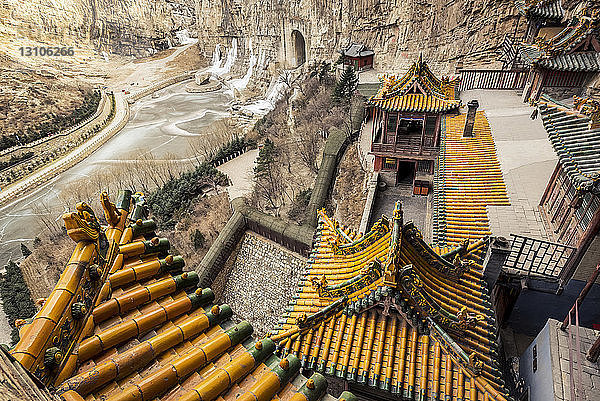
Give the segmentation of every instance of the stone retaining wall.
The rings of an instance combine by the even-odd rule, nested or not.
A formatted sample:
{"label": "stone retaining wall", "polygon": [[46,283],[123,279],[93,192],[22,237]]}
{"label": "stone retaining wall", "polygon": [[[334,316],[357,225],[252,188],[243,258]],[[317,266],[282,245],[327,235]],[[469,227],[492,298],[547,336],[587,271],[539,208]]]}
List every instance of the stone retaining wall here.
{"label": "stone retaining wall", "polygon": [[267,334],[269,330],[275,327],[282,311],[287,307],[290,295],[295,292],[297,284],[306,265],[306,260],[295,253],[291,252],[278,244],[247,230],[242,239],[241,245],[229,273],[223,296],[223,301],[231,306],[235,314],[241,320],[249,320],[255,330],[256,335],[261,337]]}
{"label": "stone retaining wall", "polygon": [[374,203],[377,194],[379,178],[379,172],[373,172],[367,184],[368,191],[364,209],[359,228],[359,232],[363,234],[367,233],[368,225],[372,215]]}
{"label": "stone retaining wall", "polygon": [[166,87],[186,80],[193,79],[195,75],[196,71],[191,71],[164,80],[149,86],[143,89],[138,92],[131,94],[127,96],[127,101],[130,105],[142,98]]}
{"label": "stone retaining wall", "polygon": [[[89,124],[90,126],[101,121],[110,111],[111,107],[107,93],[103,90],[101,92],[101,98],[96,111],[91,116],[72,127],[69,128],[62,132],[36,140],[36,141],[22,145],[19,145],[0,151],[0,157],[11,154],[19,150],[31,150],[41,144],[53,141],[61,137],[70,135],[81,128]],[[106,111],[108,108],[108,113]]]}
{"label": "stone retaining wall", "polygon": [[[126,102],[122,98],[115,96],[116,103],[122,103],[120,113],[118,105],[115,106],[116,113],[114,118],[118,118],[118,123],[110,129],[100,132],[70,153],[58,160],[32,174],[19,182],[12,185],[0,193],[0,205],[15,199],[28,191],[33,189],[45,183],[78,163],[90,155],[122,129],[129,120],[129,108]],[[115,121],[113,119],[108,125]]]}
{"label": "stone retaining wall", "polygon": [[113,104],[110,96],[102,90],[102,96],[99,106],[94,115],[77,125],[58,134],[43,138],[29,144],[13,147],[4,151],[0,156],[0,161],[7,162],[13,157],[21,157],[28,152],[34,155],[0,171],[0,187],[3,187],[22,179],[33,172],[42,168],[53,161],[58,159],[84,142],[98,131],[102,126],[110,121],[110,116],[113,111]]}

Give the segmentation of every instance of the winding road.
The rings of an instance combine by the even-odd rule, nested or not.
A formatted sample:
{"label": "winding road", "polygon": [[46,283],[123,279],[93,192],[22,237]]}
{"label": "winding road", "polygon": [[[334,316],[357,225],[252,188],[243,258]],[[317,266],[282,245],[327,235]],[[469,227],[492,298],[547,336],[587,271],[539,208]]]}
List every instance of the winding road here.
{"label": "winding road", "polygon": [[[58,221],[68,206],[73,209],[74,205],[63,205],[60,196],[76,180],[93,174],[112,165],[117,165],[126,170],[132,161],[132,155],[150,153],[158,164],[166,155],[173,154],[182,155],[178,162],[191,163],[189,143],[189,138],[204,135],[205,128],[213,122],[228,116],[228,104],[232,99],[223,91],[201,94],[187,93],[184,88],[185,83],[180,83],[159,91],[157,98],[145,97],[131,106],[129,121],[124,128],[90,156],[30,193],[0,208],[0,267],[10,260],[20,258],[20,243],[28,244],[45,229],[40,220],[43,216]],[[111,182],[105,182],[107,188],[111,186]]]}

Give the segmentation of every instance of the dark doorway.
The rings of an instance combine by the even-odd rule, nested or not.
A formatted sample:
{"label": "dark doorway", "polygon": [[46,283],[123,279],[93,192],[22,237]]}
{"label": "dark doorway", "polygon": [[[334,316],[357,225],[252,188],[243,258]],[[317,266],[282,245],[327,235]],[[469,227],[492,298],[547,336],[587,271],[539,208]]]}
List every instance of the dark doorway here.
{"label": "dark doorway", "polygon": [[413,183],[415,172],[415,162],[409,161],[398,161],[398,166],[396,184],[408,184],[412,185]]}
{"label": "dark doorway", "polygon": [[423,128],[423,120],[405,119],[401,119],[399,123],[398,130],[398,135],[421,135]]}
{"label": "dark doorway", "polygon": [[301,32],[297,30],[293,30],[292,33],[293,55],[294,58],[293,63],[295,67],[297,67],[305,63],[306,59],[306,54],[305,41],[304,37]]}

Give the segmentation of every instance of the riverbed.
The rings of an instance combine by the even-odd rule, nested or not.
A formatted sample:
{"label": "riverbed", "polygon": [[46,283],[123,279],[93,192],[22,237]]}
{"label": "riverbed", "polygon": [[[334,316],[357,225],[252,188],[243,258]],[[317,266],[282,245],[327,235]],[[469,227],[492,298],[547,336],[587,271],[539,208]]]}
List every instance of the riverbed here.
{"label": "riverbed", "polygon": [[[191,93],[185,92],[185,82],[161,90],[153,97],[149,96],[138,101],[131,108],[129,121],[123,129],[98,150],[89,157],[29,194],[12,203],[0,208],[0,266],[4,266],[10,259],[16,260],[21,257],[20,244],[23,243],[30,247],[34,238],[45,230],[39,218],[44,217],[59,221],[63,213],[68,210],[61,200],[61,193],[69,189],[69,185],[83,177],[88,177],[110,166],[118,165],[126,169],[138,154],[140,158],[149,152],[157,161],[166,156],[181,155],[176,161],[191,165],[193,161],[189,156],[192,152],[190,146],[190,138],[205,135],[207,127],[216,121],[228,117],[229,104],[233,98],[224,91],[205,93]],[[5,319],[0,319],[0,342],[8,342],[10,330]],[[107,181],[106,186],[110,187],[111,183]],[[68,207],[74,209],[74,204]]]}

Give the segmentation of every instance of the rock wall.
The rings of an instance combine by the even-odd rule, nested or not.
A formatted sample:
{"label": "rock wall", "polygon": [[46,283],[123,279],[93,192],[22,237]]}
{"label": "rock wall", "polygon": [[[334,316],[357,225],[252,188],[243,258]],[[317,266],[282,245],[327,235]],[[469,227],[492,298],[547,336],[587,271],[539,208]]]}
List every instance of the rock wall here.
{"label": "rock wall", "polygon": [[279,0],[198,0],[197,14],[205,20],[197,30],[207,55],[211,55],[216,43],[230,44],[234,37],[239,39],[242,54],[250,37],[255,45],[267,51],[271,60],[281,67],[293,66],[297,48],[293,33],[296,29],[301,33],[306,44],[307,59],[335,59],[335,51],[350,41],[362,42],[376,51],[375,62],[377,68],[386,70],[403,69],[412,63],[421,53],[439,73],[452,73],[459,62],[466,67],[497,63],[497,50],[505,35],[525,28],[524,20],[518,25],[518,15],[512,0]]}
{"label": "rock wall", "polygon": [[236,256],[224,290],[223,301],[230,305],[238,319],[245,319],[251,322],[258,336],[264,336],[274,327],[295,291],[299,280],[306,267],[306,260],[275,243],[249,231],[243,237],[239,251]]}
{"label": "rock wall", "polygon": [[191,32],[196,31],[195,0],[10,0],[2,0],[0,10],[0,30],[1,42],[7,41],[20,42],[19,46],[32,46],[36,44],[76,46],[90,46],[96,50],[125,55],[146,56],[177,42],[176,31],[187,29]]}

